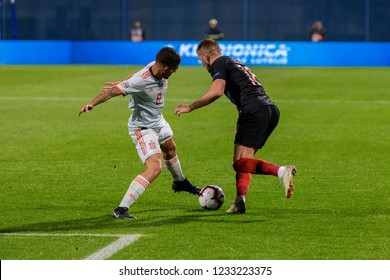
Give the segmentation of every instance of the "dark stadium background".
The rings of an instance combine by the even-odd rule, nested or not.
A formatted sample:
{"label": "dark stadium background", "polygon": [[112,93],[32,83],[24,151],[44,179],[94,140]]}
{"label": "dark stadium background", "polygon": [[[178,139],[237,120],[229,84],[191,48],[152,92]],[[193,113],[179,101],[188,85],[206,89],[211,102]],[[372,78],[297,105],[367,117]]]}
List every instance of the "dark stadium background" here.
{"label": "dark stadium background", "polygon": [[[127,40],[129,31],[133,22],[137,19],[142,21],[146,30],[146,40],[200,40],[208,26],[208,19],[213,18],[219,19],[219,27],[224,31],[226,40],[308,41],[311,24],[317,20],[323,21],[328,31],[327,41],[366,41],[377,42],[390,41],[390,0],[277,0],[273,1],[257,0],[198,0],[194,1],[176,0],[145,0],[141,1],[131,0],[42,0],[36,1],[16,0],[16,7],[18,34],[18,38],[24,40]],[[9,0],[0,0],[0,31],[1,39],[13,39],[12,20]]]}

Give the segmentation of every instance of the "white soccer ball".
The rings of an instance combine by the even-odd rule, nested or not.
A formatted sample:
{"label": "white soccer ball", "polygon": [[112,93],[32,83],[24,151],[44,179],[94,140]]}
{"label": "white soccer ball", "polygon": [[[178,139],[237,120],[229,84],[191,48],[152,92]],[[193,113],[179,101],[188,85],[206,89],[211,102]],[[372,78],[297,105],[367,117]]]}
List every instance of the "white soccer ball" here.
{"label": "white soccer ball", "polygon": [[225,196],[223,190],[219,187],[215,185],[209,185],[207,186],[206,186],[200,191],[199,196],[199,202],[202,208],[206,209],[207,210],[218,210],[222,205],[224,201]]}

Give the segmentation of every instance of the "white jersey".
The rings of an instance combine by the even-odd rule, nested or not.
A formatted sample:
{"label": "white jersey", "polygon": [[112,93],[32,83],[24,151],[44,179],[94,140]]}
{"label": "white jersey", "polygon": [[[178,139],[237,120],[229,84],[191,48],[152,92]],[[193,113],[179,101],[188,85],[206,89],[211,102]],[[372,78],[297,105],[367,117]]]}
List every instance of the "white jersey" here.
{"label": "white jersey", "polygon": [[154,129],[160,129],[166,125],[166,122],[162,114],[162,110],[164,106],[164,99],[168,85],[168,79],[157,79],[152,74],[150,68],[154,65],[155,61],[153,61],[139,71],[135,73],[128,79],[115,86],[124,96],[127,95],[130,97],[129,108],[132,112],[128,124],[129,130],[143,129],[147,128]]}

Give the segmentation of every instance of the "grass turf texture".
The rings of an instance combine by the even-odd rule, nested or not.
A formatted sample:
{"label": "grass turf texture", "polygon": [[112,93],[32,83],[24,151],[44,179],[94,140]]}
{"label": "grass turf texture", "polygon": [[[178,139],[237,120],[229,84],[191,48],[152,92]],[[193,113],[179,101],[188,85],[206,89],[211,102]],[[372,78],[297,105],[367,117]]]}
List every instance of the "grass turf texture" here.
{"label": "grass turf texture", "polygon": [[[1,151],[0,156],[0,233],[18,233],[143,234],[139,240],[115,254],[110,259],[384,259],[390,259],[390,185],[388,181],[390,138],[389,124],[390,116],[390,68],[303,68],[263,67],[253,68],[271,97],[281,109],[280,123],[264,148],[256,156],[278,164],[296,164],[298,171],[295,181],[296,191],[292,199],[287,201],[278,179],[270,176],[253,176],[247,200],[247,213],[243,215],[228,215],[224,213],[235,196],[234,174],[232,168],[233,139],[237,114],[235,108],[224,96],[208,107],[180,117],[173,116],[175,105],[189,102],[203,94],[210,84],[210,76],[200,67],[182,67],[171,77],[164,114],[174,130],[179,155],[185,175],[196,185],[217,184],[225,190],[226,202],[219,211],[204,211],[198,204],[197,198],[186,193],[174,194],[171,189],[171,177],[165,169],[130,210],[139,219],[134,221],[112,219],[110,214],[120,201],[130,182],[143,168],[127,132],[128,98],[118,97],[79,117],[78,110],[98,93],[103,82],[121,79],[139,68],[116,66],[0,66]],[[0,240],[0,259],[82,259],[105,247],[116,238],[110,237],[71,236],[65,237],[53,236],[47,237],[1,235]]]}

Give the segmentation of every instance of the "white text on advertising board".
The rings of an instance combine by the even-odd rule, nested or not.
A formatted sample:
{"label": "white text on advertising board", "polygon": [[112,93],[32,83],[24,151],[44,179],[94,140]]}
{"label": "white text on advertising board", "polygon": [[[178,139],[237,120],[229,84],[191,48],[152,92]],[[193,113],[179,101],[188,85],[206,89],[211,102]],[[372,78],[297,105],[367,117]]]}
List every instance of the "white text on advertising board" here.
{"label": "white text on advertising board", "polygon": [[[288,61],[288,55],[292,48],[284,44],[266,43],[258,44],[247,44],[236,43],[228,44],[220,43],[221,50],[223,55],[229,56],[237,59],[244,63],[247,63],[253,65],[287,65]],[[179,54],[183,57],[197,57],[196,50],[198,44],[188,43],[182,43],[179,47]]]}

